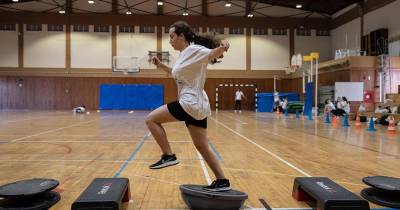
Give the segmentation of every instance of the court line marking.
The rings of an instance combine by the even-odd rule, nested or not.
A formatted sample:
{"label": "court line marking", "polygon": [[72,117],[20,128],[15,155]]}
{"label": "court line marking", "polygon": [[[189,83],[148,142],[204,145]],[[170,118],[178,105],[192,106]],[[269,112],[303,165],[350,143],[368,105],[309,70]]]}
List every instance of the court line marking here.
{"label": "court line marking", "polygon": [[[0,159],[0,162],[89,162],[94,160],[92,159],[39,159],[35,160],[29,159],[18,160],[12,159]],[[112,163],[124,163],[126,160],[98,159],[93,162]],[[159,159],[143,158],[141,159],[134,159],[141,163],[147,163],[150,161],[158,160]],[[194,158],[179,158],[179,160],[192,161],[197,161],[202,159]]]}
{"label": "court line marking", "polygon": [[18,120],[2,121],[0,121],[1,124],[13,123],[18,122],[24,121],[35,120],[45,118],[51,117],[49,116],[40,116],[42,117],[37,117],[29,118]]}
{"label": "court line marking", "polygon": [[226,117],[234,120],[239,122],[243,125],[249,124],[243,121],[230,116],[228,114],[224,113],[219,113],[222,115]]}
{"label": "court line marking", "polygon": [[216,155],[219,160],[222,161],[222,157],[219,153],[217,149],[211,141],[209,139],[209,144]]}
{"label": "court line marking", "polygon": [[308,177],[312,177],[312,176],[292,164],[274,153],[263,147],[245,136],[241,134],[230,128],[224,124],[216,120],[212,117],[209,118],[213,120],[217,123],[221,125],[232,132],[244,139],[250,143],[254,145],[265,152],[284,163],[293,169],[297,171],[303,175]]}
{"label": "court line marking", "polygon": [[76,126],[83,124],[87,124],[92,122],[96,120],[89,120],[91,121],[77,123],[72,125],[67,126],[59,128],[53,129],[46,131],[41,132],[36,134],[30,135],[23,137],[12,140],[11,141],[11,142],[15,142],[32,137],[37,136],[44,134],[53,132],[64,129]]}
{"label": "court line marking", "polygon": [[[327,137],[323,134],[325,133],[319,134],[314,129],[314,133],[312,133],[305,130],[303,126],[302,132],[298,132],[315,138],[316,137],[326,141],[338,143],[350,146],[363,150],[365,150],[392,157],[397,159],[400,158],[400,156],[394,154],[384,153],[381,152],[367,147],[359,146],[358,145],[345,142],[340,139]],[[280,128],[284,128],[290,130],[292,130],[296,128],[294,127],[290,127],[286,125],[280,125],[282,124],[278,125]],[[273,122],[263,121],[260,122],[268,124],[273,124]],[[304,124],[302,125],[306,125],[308,124]],[[352,137],[351,135],[350,138]],[[352,136],[355,137],[357,136]]]}
{"label": "court line marking", "polygon": [[114,178],[115,178],[119,177],[122,172],[124,171],[127,166],[135,156],[140,150],[146,141],[146,140],[151,134],[150,132],[144,136],[143,137],[140,141],[138,146],[131,154],[128,158],[122,165],[120,168],[113,177]]}
{"label": "court line marking", "polygon": [[[20,141],[15,143],[134,143],[139,141],[137,140],[114,140],[110,141],[106,140],[90,140],[86,141],[82,140],[68,140],[64,141],[56,140],[55,141],[51,140],[37,140],[39,141],[31,140],[28,140],[24,141]],[[171,143],[190,143],[190,141],[168,141]]]}
{"label": "court line marking", "polygon": [[197,155],[199,159],[200,163],[204,173],[205,178],[208,184],[209,185],[210,185],[212,181],[211,180],[210,176],[207,169],[205,165],[205,162],[203,158],[199,152],[198,152],[196,148]]}
{"label": "court line marking", "polygon": [[25,141],[20,141],[15,143],[134,143],[139,141],[133,140],[125,140],[117,141],[119,140],[112,141],[108,141],[94,140],[90,141],[76,140],[77,141],[71,140],[64,141],[54,140],[40,140],[36,141],[32,140],[29,140]]}
{"label": "court line marking", "polygon": [[[310,208],[270,208],[273,210],[314,210],[316,209]],[[372,208],[369,210],[397,210],[399,209],[387,208]],[[161,209],[157,208],[159,209],[142,209],[145,210],[188,210],[187,208],[185,209]],[[266,208],[243,208],[243,210],[266,210]]]}

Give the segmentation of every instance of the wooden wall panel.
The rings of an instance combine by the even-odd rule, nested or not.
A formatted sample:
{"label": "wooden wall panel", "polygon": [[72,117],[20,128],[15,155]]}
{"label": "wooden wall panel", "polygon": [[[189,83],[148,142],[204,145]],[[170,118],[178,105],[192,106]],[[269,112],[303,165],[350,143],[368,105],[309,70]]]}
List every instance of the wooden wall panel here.
{"label": "wooden wall panel", "polygon": [[[167,103],[177,99],[177,88],[173,78],[121,78],[115,77],[111,78],[101,77],[42,77],[24,76],[25,77],[10,76],[0,77],[0,92],[1,96],[0,105],[1,109],[53,109],[57,110],[62,109],[70,109],[81,104],[85,104],[88,109],[97,109],[99,104],[99,88],[100,84],[163,84],[165,89],[164,96],[164,102]],[[209,97],[212,108],[215,109],[215,89],[218,84],[256,84],[258,88],[258,92],[272,92],[273,88],[273,79],[225,79],[211,78],[206,81],[205,89]],[[246,88],[245,93],[248,100],[244,105],[244,109],[254,109],[254,91],[250,88]],[[221,103],[222,107],[231,108],[233,105],[233,99],[234,89],[228,91],[225,97],[230,99]]]}

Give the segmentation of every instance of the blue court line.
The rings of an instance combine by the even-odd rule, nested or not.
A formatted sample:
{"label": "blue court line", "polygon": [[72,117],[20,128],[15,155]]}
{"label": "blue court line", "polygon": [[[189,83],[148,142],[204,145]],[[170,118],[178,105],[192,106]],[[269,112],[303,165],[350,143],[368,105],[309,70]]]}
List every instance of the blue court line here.
{"label": "blue court line", "polygon": [[216,148],[212,143],[213,142],[209,141],[209,144],[216,155],[219,160],[222,161],[222,157],[221,156],[218,152]]}
{"label": "blue court line", "polygon": [[140,141],[138,146],[131,154],[128,158],[123,164],[121,167],[113,177],[114,178],[116,178],[120,176],[120,175],[129,163],[135,156],[144,144],[146,139],[150,136],[150,133],[149,133],[145,135]]}

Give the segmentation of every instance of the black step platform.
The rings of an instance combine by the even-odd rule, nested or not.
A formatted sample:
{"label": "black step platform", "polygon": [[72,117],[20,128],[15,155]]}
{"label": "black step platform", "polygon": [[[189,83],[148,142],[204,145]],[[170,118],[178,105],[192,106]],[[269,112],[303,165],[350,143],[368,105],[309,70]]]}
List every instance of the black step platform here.
{"label": "black step platform", "polygon": [[244,202],[248,197],[246,193],[235,190],[224,191],[222,192],[214,192],[208,191],[203,189],[203,186],[197,185],[188,184],[186,185],[181,185],[180,188],[181,194],[184,201],[191,210],[237,210],[241,208]]}
{"label": "black step platform", "polygon": [[122,202],[127,202],[130,200],[129,179],[125,178],[95,178],[92,182],[86,189],[78,198],[72,205],[71,210],[98,210],[100,209],[105,210],[120,210],[122,206]]}
{"label": "black step platform", "polygon": [[12,199],[8,198],[3,200],[0,200],[0,210],[46,210],[48,209],[57,203],[61,198],[60,194],[56,192],[51,191],[49,192],[45,192],[40,195],[33,198],[23,199],[22,198],[18,199]]}
{"label": "black step platform", "polygon": [[326,177],[298,177],[294,179],[294,183],[292,195],[296,200],[301,201],[315,202],[317,209],[322,210],[369,210],[369,204],[366,200],[362,199],[353,193],[342,187],[328,178]]}
{"label": "black step platform", "polygon": [[59,184],[58,180],[50,179],[34,178],[36,179],[23,180],[7,184],[0,187],[0,210],[47,210],[58,202],[61,198],[60,194],[51,190],[55,189]]}
{"label": "black step platform", "polygon": [[363,182],[372,187],[361,190],[361,196],[369,201],[382,206],[394,208],[400,208],[400,180],[399,178],[383,176],[371,176],[363,178]]}

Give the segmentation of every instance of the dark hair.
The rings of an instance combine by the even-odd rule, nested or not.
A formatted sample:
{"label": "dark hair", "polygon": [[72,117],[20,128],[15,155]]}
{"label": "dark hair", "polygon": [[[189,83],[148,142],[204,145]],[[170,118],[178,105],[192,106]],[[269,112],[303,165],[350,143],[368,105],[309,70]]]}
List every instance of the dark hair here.
{"label": "dark hair", "polygon": [[325,104],[328,104],[328,100],[331,100],[328,98],[326,99],[325,100]]}
{"label": "dark hair", "polygon": [[343,96],[342,99],[347,102],[348,102],[347,98]]}
{"label": "dark hair", "polygon": [[[178,21],[174,23],[169,27],[175,29],[174,34],[175,32],[178,36],[179,35],[183,34],[186,40],[190,43],[198,44],[207,48],[212,49],[219,47],[221,42],[221,39],[217,38],[215,35],[211,34],[199,35],[195,33],[192,29],[189,24],[183,21]],[[214,60],[210,62],[213,64],[217,62],[216,58]],[[223,56],[219,57],[222,58]]]}

